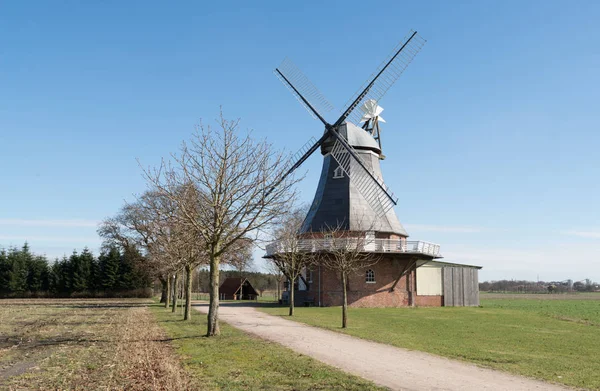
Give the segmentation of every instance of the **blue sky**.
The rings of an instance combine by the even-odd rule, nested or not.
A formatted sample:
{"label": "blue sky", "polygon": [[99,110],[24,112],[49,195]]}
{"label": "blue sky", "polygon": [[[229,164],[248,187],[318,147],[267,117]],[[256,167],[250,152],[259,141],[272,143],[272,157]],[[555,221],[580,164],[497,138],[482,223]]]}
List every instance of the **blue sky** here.
{"label": "blue sky", "polygon": [[[480,279],[600,279],[600,110],[600,2],[532,1],[337,2],[179,2],[175,5],[157,1],[43,2],[0,2],[0,244],[5,247],[29,242],[34,251],[54,257],[88,246],[96,251],[100,242],[95,232],[97,223],[145,188],[136,157],[145,165],[155,165],[193,132],[194,123],[216,119],[221,104],[227,117],[237,118],[258,137],[267,137],[276,147],[294,151],[322,130],[272,74],[272,70],[288,55],[339,110],[401,38],[413,27],[429,42],[381,102],[386,123],[383,131],[385,180],[400,199],[396,212],[412,238],[440,243],[446,260],[483,265]],[[304,202],[312,201],[322,161],[317,153],[302,167],[308,173],[300,188]]]}

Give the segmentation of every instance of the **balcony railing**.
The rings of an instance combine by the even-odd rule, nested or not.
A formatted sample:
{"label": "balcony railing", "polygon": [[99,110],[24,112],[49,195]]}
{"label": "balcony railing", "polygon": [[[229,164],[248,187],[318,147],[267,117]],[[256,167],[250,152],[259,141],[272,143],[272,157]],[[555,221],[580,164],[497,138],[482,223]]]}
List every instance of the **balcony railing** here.
{"label": "balcony railing", "polygon": [[266,257],[271,256],[275,254],[289,252],[292,247],[297,251],[302,252],[316,252],[347,248],[354,249],[358,246],[360,251],[367,252],[379,252],[406,253],[423,254],[435,257],[440,257],[440,245],[422,241],[405,241],[398,239],[374,239],[368,240],[363,238],[359,239],[348,238],[344,239],[336,239],[320,238],[318,239],[300,239],[292,243],[281,241],[273,242],[266,246]]}

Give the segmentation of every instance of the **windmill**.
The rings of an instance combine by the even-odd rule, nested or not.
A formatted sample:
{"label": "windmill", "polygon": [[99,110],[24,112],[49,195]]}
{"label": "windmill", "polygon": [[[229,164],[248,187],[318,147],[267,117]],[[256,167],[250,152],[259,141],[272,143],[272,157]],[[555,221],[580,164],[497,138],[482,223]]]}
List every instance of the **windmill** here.
{"label": "windmill", "polygon": [[[324,163],[316,195],[303,227],[301,231],[306,232],[322,230],[324,226],[335,226],[344,221],[347,230],[361,230],[354,222],[349,210],[360,211],[377,217],[377,231],[387,232],[401,236],[408,236],[392,210],[398,200],[383,181],[378,160],[383,159],[379,123],[384,121],[380,116],[383,109],[377,105],[379,101],[397,80],[426,42],[416,31],[411,30],[350,100],[338,119],[332,123],[326,121],[321,112],[331,111],[332,107],[313,84],[287,58],[275,71],[276,75],[309,112],[315,118],[321,121],[325,128],[323,135],[317,140],[313,137],[291,158],[290,165],[281,176],[280,182],[295,170],[320,147],[324,158]],[[363,128],[356,126],[364,121]]]}

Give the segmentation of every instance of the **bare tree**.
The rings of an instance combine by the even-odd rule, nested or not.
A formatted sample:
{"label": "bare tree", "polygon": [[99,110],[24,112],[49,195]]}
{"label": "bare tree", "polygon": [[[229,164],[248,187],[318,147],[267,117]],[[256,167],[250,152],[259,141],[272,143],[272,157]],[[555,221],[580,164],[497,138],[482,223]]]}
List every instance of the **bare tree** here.
{"label": "bare tree", "polygon": [[195,198],[195,190],[191,184],[185,184],[177,190],[179,195],[180,203],[176,203],[170,198],[156,191],[143,193],[138,202],[144,211],[154,219],[148,228],[156,246],[163,250],[168,265],[174,272],[173,306],[171,311],[175,312],[177,304],[177,282],[180,274],[183,274],[185,304],[184,309],[184,320],[189,320],[191,316],[192,284],[193,269],[207,261],[205,246],[201,239],[196,236],[191,228],[182,217],[181,203],[186,203],[188,213],[193,213],[196,205]]}
{"label": "bare tree", "polygon": [[267,259],[266,269],[269,274],[273,275],[277,286],[277,300],[281,300],[281,289],[282,285],[286,278],[277,264],[271,259]]}
{"label": "bare tree", "polygon": [[245,272],[250,271],[253,265],[252,242],[248,240],[243,240],[238,241],[238,244],[234,246],[228,251],[227,256],[223,256],[222,262],[234,267],[239,274],[240,278],[243,278]]}
{"label": "bare tree", "polygon": [[[239,120],[229,121],[220,115],[217,129],[200,124],[189,143],[183,143],[178,154],[172,154],[172,163],[163,162],[159,168],[143,170],[151,187],[177,204],[181,213],[180,217],[194,234],[204,243],[209,262],[210,284],[210,303],[208,316],[207,337],[220,334],[218,319],[219,299],[219,268],[223,256],[240,240],[257,240],[274,224],[288,207],[295,197],[293,186],[297,181],[291,177],[281,178],[288,166],[286,159],[265,141],[255,141],[250,134],[239,135]],[[181,196],[181,187],[193,189],[195,202],[190,204],[188,196]]]}
{"label": "bare tree", "polygon": [[[143,216],[135,227],[146,239],[148,251],[155,256],[157,270],[163,270],[167,275],[167,286],[170,287],[168,297],[170,297],[171,311],[175,313],[178,302],[178,287],[179,277],[184,265],[182,241],[177,233],[185,231],[182,227],[177,226],[176,215],[176,205],[156,191],[147,191],[137,198],[137,203],[125,205],[126,207],[135,210],[139,216]],[[169,308],[169,299],[164,306]]]}
{"label": "bare tree", "polygon": [[168,307],[170,303],[170,278],[169,267],[164,261],[165,255],[156,244],[156,233],[149,229],[150,217],[139,202],[124,205],[114,217],[106,218],[98,227],[98,234],[104,239],[103,247],[108,247],[115,245],[123,251],[127,251],[134,248],[140,250],[143,254],[143,263],[135,266],[142,267],[161,282],[162,287],[161,302],[165,302],[165,307]]}
{"label": "bare tree", "polygon": [[157,192],[147,191],[139,196],[136,202],[131,204],[126,204],[125,209],[131,210],[134,215],[138,216],[138,220],[135,222],[134,229],[142,235],[147,248],[152,257],[155,262],[154,266],[163,273],[166,274],[166,283],[168,292],[165,307],[168,308],[170,304],[172,312],[175,312],[178,300],[177,289],[178,275],[182,267],[182,260],[178,252],[178,248],[172,244],[176,240],[170,227],[174,224],[171,217],[174,213],[173,205],[165,197],[161,197]]}
{"label": "bare tree", "polygon": [[107,239],[118,242],[124,247],[135,245],[144,249],[146,257],[146,267],[154,272],[162,284],[165,307],[172,306],[172,312],[176,311],[178,298],[178,283],[184,270],[186,283],[184,319],[189,319],[191,314],[191,279],[190,275],[195,267],[207,258],[202,256],[204,248],[182,223],[181,219],[177,218],[178,211],[177,205],[168,198],[155,191],[145,191],[135,202],[126,204],[115,217],[106,219],[99,228],[100,235]]}
{"label": "bare tree", "polygon": [[339,226],[332,229],[327,229],[323,234],[327,243],[325,250],[319,254],[318,262],[327,268],[337,273],[340,278],[341,288],[343,297],[342,306],[342,328],[347,328],[348,299],[347,301],[348,279],[350,275],[364,270],[365,268],[378,262],[380,258],[379,255],[369,251],[369,247],[374,244],[375,238],[364,231],[360,232],[343,231]]}
{"label": "bare tree", "polygon": [[274,234],[275,239],[271,246],[277,246],[276,250],[270,260],[281,272],[288,281],[289,287],[289,316],[294,316],[294,298],[295,284],[298,279],[302,277],[302,273],[313,263],[314,257],[312,251],[302,246],[303,241],[299,235],[300,229],[306,215],[306,208],[300,208],[287,213],[284,219],[275,231]]}

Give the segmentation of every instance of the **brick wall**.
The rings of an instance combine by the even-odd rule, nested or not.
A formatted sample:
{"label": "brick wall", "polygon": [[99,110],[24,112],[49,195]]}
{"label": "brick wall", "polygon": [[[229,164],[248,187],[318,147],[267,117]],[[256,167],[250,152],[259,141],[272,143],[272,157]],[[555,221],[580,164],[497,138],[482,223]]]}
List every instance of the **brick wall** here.
{"label": "brick wall", "polygon": [[417,295],[415,300],[417,306],[432,307],[436,307],[443,306],[443,296],[439,295],[435,296],[421,296]]}
{"label": "brick wall", "polygon": [[[415,290],[415,275],[414,271],[402,277],[392,292],[391,289],[401,270],[410,260],[406,257],[402,257],[391,255],[381,260],[376,264],[363,269],[359,273],[350,275],[348,283],[348,305],[354,307],[405,307],[409,305],[409,294],[406,283],[410,281],[409,286],[416,305],[429,306],[442,306],[442,296],[417,296]],[[342,305],[343,296],[341,285],[341,278],[337,273],[322,267],[320,275],[320,284],[321,306],[337,306]],[[319,272],[317,267],[313,273],[313,280],[307,295],[318,304],[319,300]],[[375,283],[369,283],[365,282],[366,272],[369,268],[375,272]]]}

